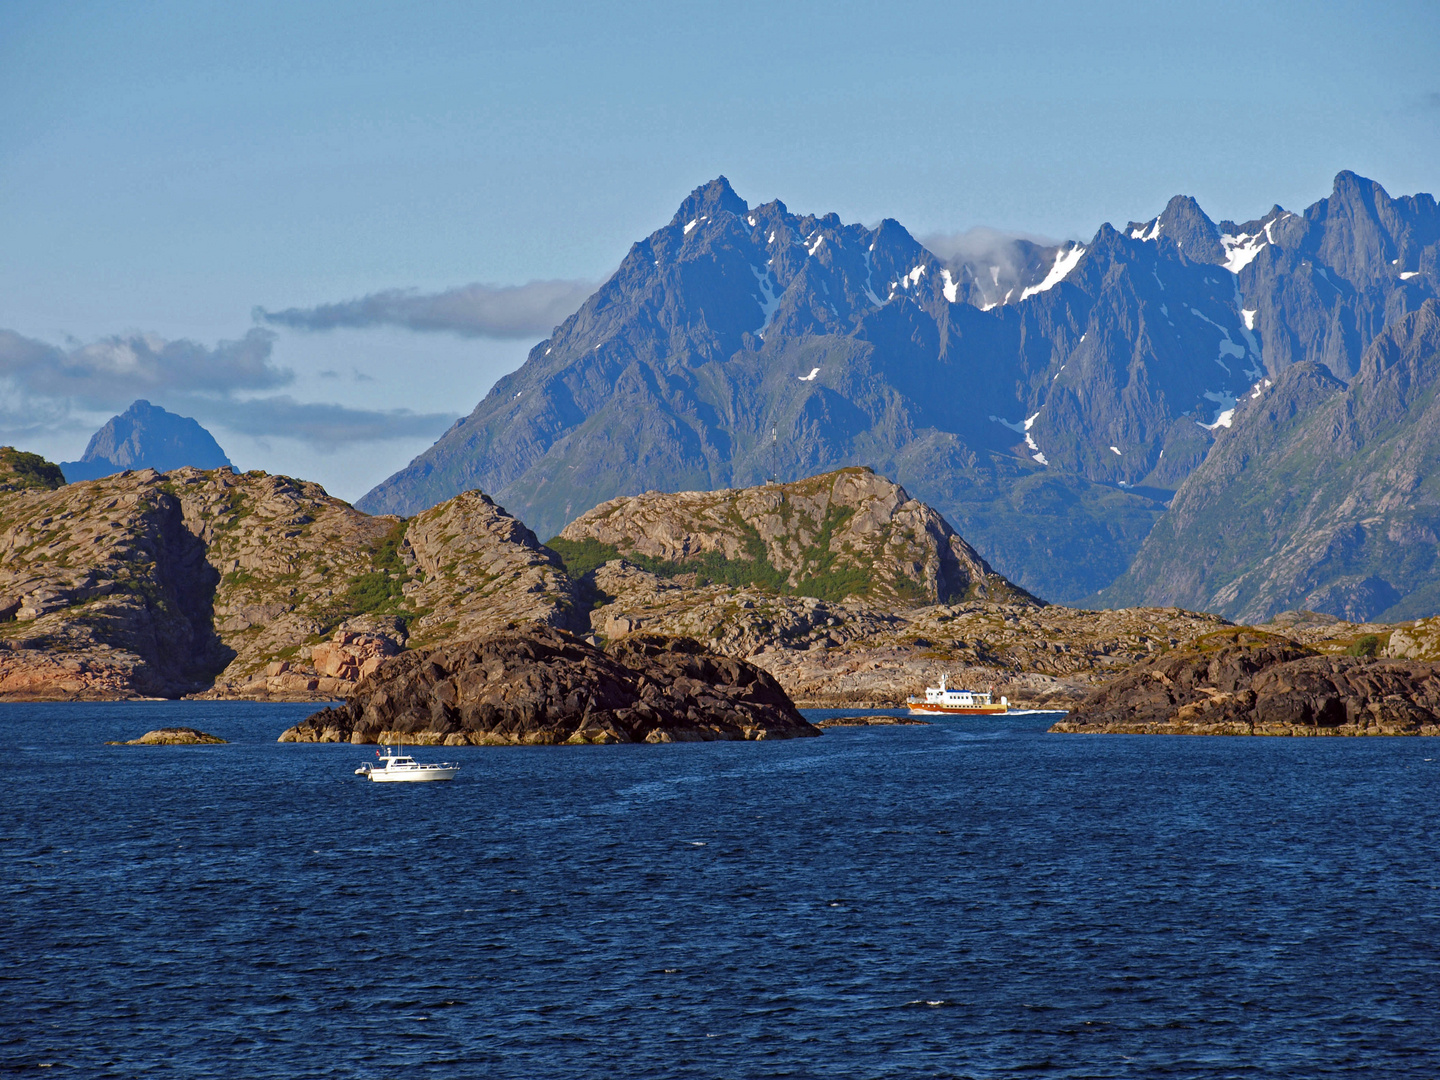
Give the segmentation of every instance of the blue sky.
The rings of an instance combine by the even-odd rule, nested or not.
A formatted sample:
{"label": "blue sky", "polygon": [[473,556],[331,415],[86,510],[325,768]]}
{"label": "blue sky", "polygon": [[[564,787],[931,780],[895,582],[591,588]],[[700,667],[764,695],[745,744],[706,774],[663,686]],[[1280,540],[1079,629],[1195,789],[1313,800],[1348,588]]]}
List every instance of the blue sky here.
{"label": "blue sky", "polygon": [[[13,354],[0,395],[0,439],[60,458],[78,457],[91,430],[135,395],[198,417],[240,465],[303,475],[352,500],[422,449],[545,334],[498,338],[391,326],[309,332],[282,326],[260,333],[252,313],[333,304],[391,289],[599,281],[698,184],[722,172],[751,203],[781,197],[791,208],[868,222],[893,216],[918,235],[987,226],[1058,238],[1088,238],[1101,222],[1150,218],[1173,193],[1193,193],[1213,218],[1254,218],[1275,203],[1298,209],[1327,194],[1336,171],[1352,168],[1399,194],[1440,188],[1440,5],[1430,4],[562,4],[10,4],[0,9],[0,320]],[[533,294],[512,289],[486,303],[532,303]],[[39,376],[47,363],[66,369],[66,380]]]}

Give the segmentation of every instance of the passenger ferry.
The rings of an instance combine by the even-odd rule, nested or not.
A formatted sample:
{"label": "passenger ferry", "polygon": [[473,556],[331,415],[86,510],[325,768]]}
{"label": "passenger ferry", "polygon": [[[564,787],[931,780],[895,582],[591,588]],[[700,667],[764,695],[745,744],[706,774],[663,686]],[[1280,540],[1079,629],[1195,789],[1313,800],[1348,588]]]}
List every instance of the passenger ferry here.
{"label": "passenger ferry", "polygon": [[926,686],[925,696],[910,695],[906,700],[910,713],[933,714],[976,715],[1003,714],[1008,711],[1008,699],[1002,696],[998,705],[993,702],[991,693],[966,690],[956,690],[947,688],[947,677],[942,675],[939,688]]}

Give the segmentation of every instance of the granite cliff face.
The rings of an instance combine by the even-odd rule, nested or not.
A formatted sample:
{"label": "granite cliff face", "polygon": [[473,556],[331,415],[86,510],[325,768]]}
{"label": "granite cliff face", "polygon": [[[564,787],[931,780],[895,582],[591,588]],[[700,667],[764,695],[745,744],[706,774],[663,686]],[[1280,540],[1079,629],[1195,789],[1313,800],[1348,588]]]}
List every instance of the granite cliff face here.
{"label": "granite cliff face", "polygon": [[829,216],[795,215],[778,201],[751,209],[721,178],[692,192],[669,224],[635,245],[614,276],[430,450],[361,500],[366,510],[411,513],[475,484],[493,493],[546,536],[604,500],[648,490],[720,489],[868,463],[944,513],[997,571],[1035,594],[1066,603],[1091,595],[1123,573],[1178,485],[1204,458],[1244,397],[1297,362],[1319,363],[1338,379],[1350,379],[1369,344],[1440,288],[1440,215],[1429,195],[1393,199],[1371,181],[1341,172],[1330,196],[1299,214],[1279,209],[1247,223],[1212,222],[1191,197],[1178,196],[1151,221],[1101,227],[1090,241],[1025,251],[1000,292],[1000,266],[937,257],[892,220],[870,229]]}
{"label": "granite cliff face", "polygon": [[605,502],[570,524],[553,543],[570,553],[647,559],[674,572],[690,569],[711,577],[765,587],[777,592],[829,599],[864,598],[889,605],[979,599],[1031,601],[1031,597],[994,572],[933,508],[909,497],[903,488],[865,468],[851,468],[797,482],[714,492],[649,493]]}
{"label": "granite cliff face", "polygon": [[477,745],[535,745],[737,740],[812,736],[820,733],[803,719],[771,676],[745,662],[706,653],[695,641],[637,634],[602,650],[566,633],[538,625],[429,650],[412,651],[385,663],[361,683],[343,707],[325,709],[285,732],[279,741]]}
{"label": "granite cliff face", "polygon": [[229,467],[231,463],[214,438],[196,420],[171,413],[144,400],[137,400],[123,413],[111,418],[90,440],[80,460],[61,463],[61,469],[69,482],[93,479],[125,471],[152,468],[162,472],[187,467],[210,469]]}

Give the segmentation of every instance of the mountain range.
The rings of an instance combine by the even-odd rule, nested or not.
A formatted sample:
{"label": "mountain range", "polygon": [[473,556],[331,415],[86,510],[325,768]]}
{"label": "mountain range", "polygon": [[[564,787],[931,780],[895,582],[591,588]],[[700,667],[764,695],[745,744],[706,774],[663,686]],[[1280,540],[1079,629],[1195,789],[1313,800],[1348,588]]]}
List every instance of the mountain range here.
{"label": "mountain range", "polygon": [[[411,515],[468,488],[482,488],[545,537],[607,499],[653,490],[716,490],[867,464],[937,508],[998,572],[1037,595],[1062,602],[1166,599],[1260,617],[1297,602],[1350,618],[1425,607],[1429,579],[1413,552],[1405,574],[1382,574],[1386,557],[1373,544],[1359,560],[1317,555],[1311,538],[1355,516],[1342,495],[1362,482],[1355,470],[1404,468],[1418,442],[1393,443],[1429,397],[1399,390],[1384,424],[1378,413],[1355,430],[1368,455],[1328,481],[1335,496],[1315,501],[1322,480],[1295,455],[1297,424],[1312,442],[1327,430],[1310,400],[1318,394],[1346,416],[1373,383],[1430,371],[1434,345],[1423,328],[1440,284],[1440,214],[1431,195],[1392,198],[1375,182],[1342,171],[1330,195],[1299,213],[1276,207],[1252,222],[1212,221],[1192,197],[1176,195],[1154,219],[1102,226],[1087,243],[1028,244],[1003,265],[960,255],[942,260],[892,219],[871,227],[789,210],[777,200],[752,208],[721,177],[694,190],[667,225],[635,244],[610,279],[428,450],[357,503],[366,512]],[[1366,511],[1364,535],[1429,535],[1392,483],[1388,502]],[[1225,588],[1274,553],[1276,542],[1295,540],[1289,583]],[[1275,527],[1238,533],[1220,518],[1241,504],[1270,513]],[[1237,464],[1273,455],[1292,462],[1285,486]],[[1212,535],[1229,528],[1234,551],[1217,558]]]}

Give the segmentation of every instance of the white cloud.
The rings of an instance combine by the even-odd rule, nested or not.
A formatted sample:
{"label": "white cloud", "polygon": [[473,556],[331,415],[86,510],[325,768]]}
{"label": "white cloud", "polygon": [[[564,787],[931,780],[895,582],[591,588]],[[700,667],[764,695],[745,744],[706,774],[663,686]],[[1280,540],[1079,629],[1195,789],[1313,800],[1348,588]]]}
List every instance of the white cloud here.
{"label": "white cloud", "polygon": [[60,347],[0,329],[0,442],[49,449],[59,441],[96,428],[96,418],[121,411],[139,397],[205,424],[254,437],[279,436],[328,452],[350,444],[437,437],[456,417],[451,413],[419,413],[406,409],[375,410],[324,402],[299,402],[289,395],[262,394],[295,382],[294,372],[276,365],[271,355],[275,334],[257,327],[238,340],[221,342],[211,349],[187,339],[169,341],[149,334],[114,335],[91,343]]}
{"label": "white cloud", "polygon": [[[223,410],[217,410],[210,422],[242,434],[257,437],[280,437],[298,440],[325,450],[332,450],[348,444],[424,437],[431,440],[439,437],[457,418],[454,414],[412,412],[407,409],[379,410],[358,409],[336,404],[296,402],[286,394],[225,403]],[[207,409],[199,408],[196,413],[207,413]]]}
{"label": "white cloud", "polygon": [[0,330],[0,376],[26,397],[64,400],[82,408],[103,409],[126,406],[136,398],[162,393],[227,395],[235,392],[273,389],[293,381],[293,372],[276,366],[270,358],[274,334],[256,328],[237,341],[222,341],[213,350],[186,339],[168,341],[149,334],[117,335],[67,349],[25,337],[8,330]]}
{"label": "white cloud", "polygon": [[582,281],[534,281],[518,286],[468,285],[436,293],[422,293],[412,289],[391,289],[343,302],[273,312],[257,307],[254,312],[256,320],[300,330],[321,331],[344,327],[397,326],[416,331],[446,331],[469,337],[514,339],[544,336],[575,312],[596,289],[598,283]]}

